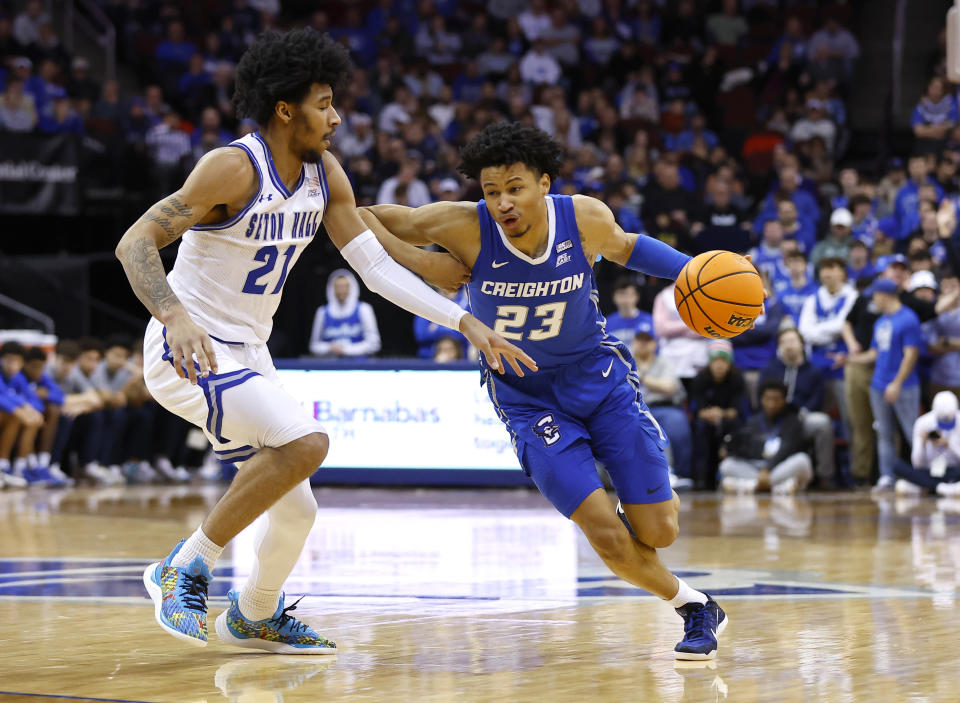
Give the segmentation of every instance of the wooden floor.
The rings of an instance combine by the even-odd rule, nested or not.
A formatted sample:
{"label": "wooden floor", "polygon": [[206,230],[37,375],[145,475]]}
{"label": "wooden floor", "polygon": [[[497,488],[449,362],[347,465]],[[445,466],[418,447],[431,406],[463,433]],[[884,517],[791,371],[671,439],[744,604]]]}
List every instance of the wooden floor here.
{"label": "wooden floor", "polygon": [[[232,650],[215,640],[204,650],[185,646],[160,631],[139,579],[145,563],[164,555],[178,539],[192,531],[222,488],[138,488],[0,492],[0,700],[97,700],[167,702],[430,701],[650,701],[871,701],[960,701],[957,588],[960,577],[960,503],[921,499],[875,501],[865,494],[820,495],[795,500],[697,495],[684,497],[679,543],[661,553],[670,567],[717,598],[731,618],[715,665],[679,668],[671,649],[681,635],[681,621],[668,606],[611,576],[574,529],[536,494],[525,491],[425,491],[320,489],[318,521],[287,592],[309,594],[297,609],[312,625],[338,642],[342,652],[334,657],[285,657]],[[220,612],[227,589],[242,582],[250,567],[250,535],[245,533],[225,553],[211,586],[211,616]]]}

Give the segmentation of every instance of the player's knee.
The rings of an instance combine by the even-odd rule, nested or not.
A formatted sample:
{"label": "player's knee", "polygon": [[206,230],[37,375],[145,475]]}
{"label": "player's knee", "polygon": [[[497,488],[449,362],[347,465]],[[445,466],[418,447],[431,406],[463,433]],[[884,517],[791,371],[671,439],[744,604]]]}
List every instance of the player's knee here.
{"label": "player's knee", "polygon": [[628,561],[635,550],[631,536],[623,525],[598,528],[591,531],[588,535],[590,542],[597,553],[606,563],[622,563]]}
{"label": "player's knee", "polygon": [[297,447],[298,461],[304,472],[304,477],[308,477],[314,473],[324,460],[329,449],[329,439],[327,435],[319,432],[315,432],[296,440]]}
{"label": "player's knee", "polygon": [[646,526],[642,536],[640,536],[641,541],[653,548],[664,548],[669,546],[677,539],[679,532],[679,527],[678,522],[675,516],[666,516],[659,519],[652,524]]}

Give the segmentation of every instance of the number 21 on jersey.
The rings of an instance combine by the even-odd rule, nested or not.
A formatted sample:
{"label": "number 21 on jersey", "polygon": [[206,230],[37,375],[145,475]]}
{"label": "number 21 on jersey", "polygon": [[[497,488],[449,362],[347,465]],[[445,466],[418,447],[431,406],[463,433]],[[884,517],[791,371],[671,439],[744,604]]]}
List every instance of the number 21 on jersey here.
{"label": "number 21 on jersey", "polygon": [[[272,273],[280,257],[278,247],[274,245],[269,245],[259,249],[254,256],[254,262],[264,262],[262,266],[256,268],[249,272],[242,290],[243,293],[254,294],[265,294],[269,281],[260,281]],[[279,278],[276,284],[270,292],[271,295],[280,293],[286,278],[291,260],[296,251],[296,245],[291,245],[282,253],[283,263]]]}
{"label": "number 21 on jersey", "polygon": [[[526,338],[532,341],[540,341],[556,337],[560,331],[567,302],[554,302],[536,306],[534,313],[535,318],[542,318],[540,327],[530,330]],[[522,330],[526,323],[530,310],[528,306],[512,305],[502,305],[497,307],[497,318],[494,324],[494,331],[506,339],[521,340],[524,336]]]}

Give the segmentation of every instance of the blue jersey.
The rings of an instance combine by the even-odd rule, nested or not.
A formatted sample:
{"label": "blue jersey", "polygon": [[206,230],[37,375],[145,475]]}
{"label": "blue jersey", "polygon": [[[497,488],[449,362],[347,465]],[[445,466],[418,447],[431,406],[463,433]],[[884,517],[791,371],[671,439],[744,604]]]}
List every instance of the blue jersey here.
{"label": "blue jersey", "polygon": [[[546,199],[548,218],[548,240],[544,252],[534,260],[512,245],[488,211],[482,199],[477,205],[481,234],[481,246],[468,287],[471,312],[480,320],[529,354],[543,371],[558,368],[575,362],[600,346],[606,337],[593,271],[582,247],[575,217],[573,201],[570,196],[548,195]],[[508,365],[505,373],[515,375]]]}
{"label": "blue jersey", "polygon": [[817,286],[809,277],[806,284],[799,288],[794,287],[790,280],[782,281],[778,281],[774,283],[775,293],[785,312],[791,316],[797,324],[804,301],[809,297],[816,294]]}
{"label": "blue jersey", "polygon": [[[880,316],[874,324],[872,347],[878,351],[870,388],[882,392],[888,384],[892,382],[898,373],[904,354],[904,347],[911,346],[917,348],[919,353],[924,350],[923,334],[919,320],[915,312],[906,306],[902,306],[896,313]],[[904,388],[919,384],[916,365],[909,375],[903,382]]]}

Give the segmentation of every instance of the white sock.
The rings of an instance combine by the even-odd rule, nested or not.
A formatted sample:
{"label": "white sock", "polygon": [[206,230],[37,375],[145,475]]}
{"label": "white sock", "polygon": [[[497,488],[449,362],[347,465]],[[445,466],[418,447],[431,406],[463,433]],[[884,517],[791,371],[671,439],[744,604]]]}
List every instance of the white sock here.
{"label": "white sock", "polygon": [[4,458],[0,458],[0,471],[9,472],[10,468],[10,463],[8,459]]}
{"label": "white sock", "polygon": [[24,457],[19,457],[14,459],[13,466],[13,473],[18,476],[22,476],[23,472],[27,467],[27,459]]}
{"label": "white sock", "polygon": [[198,555],[212,572],[215,564],[224,548],[215,544],[202,532],[202,527],[198,527],[196,531],[188,538],[171,562],[171,566],[178,567],[188,567]]}
{"label": "white sock", "polygon": [[678,585],[678,591],[676,595],[668,601],[672,607],[677,608],[693,602],[705,605],[708,599],[706,595],[692,588],[681,579],[677,577]]}
{"label": "white sock", "polygon": [[38,461],[40,466],[51,466],[51,456],[49,452],[40,452],[37,456]]}
{"label": "white sock", "polygon": [[38,458],[36,454],[30,453],[26,458],[27,466],[32,469],[37,468],[38,464]]}
{"label": "white sock", "polygon": [[252,587],[248,585],[241,590],[238,601],[238,605],[243,616],[249,620],[254,621],[262,620],[271,617],[276,611],[279,604],[280,590],[269,590]]}

